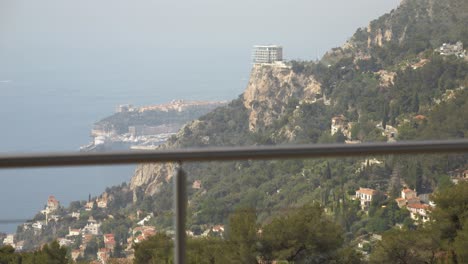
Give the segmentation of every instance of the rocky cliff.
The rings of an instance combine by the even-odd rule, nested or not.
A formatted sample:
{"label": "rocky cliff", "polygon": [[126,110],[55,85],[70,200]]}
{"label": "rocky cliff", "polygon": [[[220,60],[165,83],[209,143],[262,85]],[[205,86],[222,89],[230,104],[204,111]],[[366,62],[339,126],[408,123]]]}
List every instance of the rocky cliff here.
{"label": "rocky cliff", "polygon": [[[153,195],[159,192],[161,185],[168,182],[171,178],[174,170],[174,163],[165,163],[163,164],[158,163],[154,164],[142,164],[138,165],[132,178],[130,182],[130,189],[135,193],[140,187],[145,195]],[[136,195],[134,195],[134,202],[137,200]]]}
{"label": "rocky cliff", "polygon": [[[382,61],[386,64],[393,63],[409,53],[415,55],[429,48],[435,49],[445,42],[455,42],[460,40],[464,43],[468,41],[468,33],[465,25],[468,18],[468,2],[464,0],[402,0],[397,8],[375,20],[371,21],[366,28],[360,28],[356,32],[342,47],[333,49],[325,55],[323,61],[327,63],[334,63],[345,57],[353,57],[357,60],[361,59],[366,60],[372,57]],[[391,54],[388,54],[388,50],[392,50]]]}
{"label": "rocky cliff", "polygon": [[289,100],[293,98],[309,101],[315,100],[317,96],[320,96],[321,90],[321,84],[312,76],[306,76],[302,74],[296,74],[289,68],[257,65],[253,67],[248,85],[243,95],[244,104],[249,112],[249,131],[256,131],[258,127],[268,127],[284,112]]}
{"label": "rocky cliff", "polygon": [[[257,65],[252,68],[249,82],[243,95],[226,107],[219,108],[208,115],[185,125],[176,136],[161,148],[175,148],[229,145],[286,143],[317,142],[320,135],[325,141],[331,115],[348,114],[355,122],[363,113],[376,122],[390,118],[392,122],[397,122],[396,116],[409,109],[392,109],[393,105],[404,106],[409,104],[401,98],[389,105],[388,98],[398,98],[398,90],[408,86],[406,82],[402,87],[393,84],[398,74],[392,71],[413,58],[417,58],[424,52],[429,53],[446,41],[460,40],[468,39],[468,32],[464,23],[468,16],[468,5],[466,0],[404,0],[399,7],[371,22],[367,28],[359,29],[343,47],[331,50],[319,63],[306,62],[304,70],[298,71],[288,67]],[[131,182],[131,189],[143,188],[148,196],[157,193],[161,185],[172,177],[172,165],[139,165]],[[334,103],[315,104],[326,95]],[[372,138],[371,128],[375,125],[369,125],[369,129],[361,127]],[[300,131],[302,136],[300,142],[296,136]],[[276,134],[278,140],[270,134]],[[423,104],[431,105],[429,101]]]}
{"label": "rocky cliff", "polygon": [[[249,82],[245,91],[240,98],[244,107],[248,114],[248,128],[250,132],[256,132],[258,128],[263,128],[267,127],[284,114],[289,101],[294,98],[303,102],[315,102],[321,95],[321,84],[311,75],[307,76],[303,74],[295,73],[290,67],[284,67],[265,65],[255,65],[252,69]],[[159,191],[161,185],[166,182],[172,177],[173,164],[145,164],[138,165],[132,178],[130,184],[130,188],[134,191],[141,187],[146,195],[153,195]],[[173,148],[188,147],[181,142],[190,136],[197,144],[190,145],[190,147],[199,147],[205,145],[220,145],[215,142],[210,142],[212,135],[202,133],[211,121],[203,120],[196,120],[187,124],[180,130],[175,139],[159,147],[162,148]]]}

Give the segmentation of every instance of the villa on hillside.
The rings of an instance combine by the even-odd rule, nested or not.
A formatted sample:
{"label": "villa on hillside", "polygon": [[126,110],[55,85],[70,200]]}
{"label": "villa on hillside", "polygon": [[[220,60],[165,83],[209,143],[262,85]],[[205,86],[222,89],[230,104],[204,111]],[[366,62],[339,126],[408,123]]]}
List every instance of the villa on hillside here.
{"label": "villa on hillside", "polygon": [[86,226],[80,231],[84,234],[88,234],[97,235],[99,234],[101,224],[96,221],[91,215],[88,220]]}
{"label": "villa on hillside", "polygon": [[376,190],[368,188],[363,188],[361,186],[359,190],[356,190],[355,198],[359,200],[360,202],[361,208],[363,211],[367,211],[369,208],[371,203],[376,196],[380,194],[380,192]]}
{"label": "villa on hillside", "polygon": [[[428,204],[422,203],[421,199],[424,200],[428,200],[428,194],[425,194],[418,196],[416,190],[412,190],[408,188],[403,188],[401,192],[401,197],[395,199],[397,205],[401,208],[406,207],[410,212],[410,216],[414,221],[420,220],[424,223],[430,220],[428,213],[432,207]],[[429,201],[430,205],[433,202]]]}
{"label": "villa on hillside", "polygon": [[414,221],[420,220],[424,223],[430,220],[428,213],[430,211],[431,207],[431,206],[427,204],[423,204],[419,203],[420,204],[409,204],[408,203],[407,208],[410,212],[410,216]]}
{"label": "villa on hillside", "polygon": [[68,233],[67,237],[74,236],[79,236],[81,232],[81,229],[72,229],[70,226],[69,228],[69,235]]}
{"label": "villa on hillside", "polygon": [[59,201],[55,198],[56,197],[52,195],[50,196],[49,197],[47,202],[47,206],[51,212],[56,210],[58,209],[60,204],[59,205]]}
{"label": "villa on hillside", "polygon": [[101,198],[99,200],[99,197],[96,201],[97,203],[97,207],[100,208],[107,208],[108,201],[106,197]]}
{"label": "villa on hillside", "polygon": [[447,56],[454,55],[460,58],[464,58],[466,55],[466,50],[463,49],[463,43],[460,41],[459,41],[454,44],[448,43],[443,43],[442,46],[435,50],[435,52],[439,53],[440,55]]}
{"label": "villa on hillside", "polygon": [[450,178],[451,176],[451,181],[455,184],[457,184],[462,181],[468,181],[468,169],[459,169],[449,172]]}
{"label": "villa on hillside", "polygon": [[195,189],[201,189],[201,181],[199,180],[195,180],[192,185],[192,188]]}
{"label": "villa on hillside", "polygon": [[14,236],[13,234],[9,234],[4,238],[3,243],[3,245],[10,245],[14,247],[15,246],[14,241]]}
{"label": "villa on hillside", "polygon": [[51,194],[48,198],[46,205],[44,210],[41,211],[41,213],[45,214],[49,214],[55,211],[59,208],[60,204],[58,200],[52,195]]}

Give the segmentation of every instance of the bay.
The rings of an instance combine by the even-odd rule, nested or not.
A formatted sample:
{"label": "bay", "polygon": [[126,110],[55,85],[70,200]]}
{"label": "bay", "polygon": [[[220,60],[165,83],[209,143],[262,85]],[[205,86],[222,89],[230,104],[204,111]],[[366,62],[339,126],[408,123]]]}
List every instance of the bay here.
{"label": "bay", "polygon": [[[0,150],[3,154],[16,153],[77,151],[80,145],[86,144],[90,139],[89,133],[93,123],[106,116],[112,114],[117,105],[127,103],[138,105],[146,105],[163,103],[175,99],[208,100],[227,100],[235,98],[242,91],[248,73],[249,65],[247,61],[244,72],[240,71],[233,81],[231,76],[221,80],[219,75],[211,80],[205,76],[190,75],[183,78],[169,78],[147,73],[151,77],[140,81],[137,76],[125,76],[131,80],[123,78],[110,79],[87,72],[81,75],[89,78],[81,79],[67,72],[55,71],[35,79],[28,73],[22,74],[18,68],[14,75],[7,75],[8,81],[0,82],[0,118],[3,124],[0,130]],[[54,195],[65,207],[73,200],[87,200],[89,193],[93,196],[101,194],[106,187],[127,182],[131,178],[135,165],[105,166],[0,170],[2,204],[0,203],[0,219],[30,219],[44,206],[49,195]],[[0,232],[10,233],[15,231],[17,223],[0,224]],[[54,76],[58,74],[62,77],[58,80]],[[222,89],[217,87],[227,87]]]}

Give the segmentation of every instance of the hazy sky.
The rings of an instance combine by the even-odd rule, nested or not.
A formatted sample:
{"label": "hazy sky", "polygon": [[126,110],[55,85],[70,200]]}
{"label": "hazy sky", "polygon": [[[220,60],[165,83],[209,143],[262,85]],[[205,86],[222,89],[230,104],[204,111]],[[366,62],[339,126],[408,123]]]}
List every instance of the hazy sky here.
{"label": "hazy sky", "polygon": [[0,48],[4,49],[27,48],[46,53],[62,53],[77,52],[83,56],[108,58],[125,54],[138,56],[150,51],[166,58],[170,55],[175,61],[201,60],[212,54],[230,59],[250,50],[252,45],[274,43],[284,45],[287,58],[313,58],[331,48],[340,44],[348,38],[358,26],[366,26],[368,21],[396,7],[397,0],[329,0],[325,1],[309,0],[238,0],[234,1],[212,0],[173,1],[140,0],[136,1],[122,0],[0,0]]}

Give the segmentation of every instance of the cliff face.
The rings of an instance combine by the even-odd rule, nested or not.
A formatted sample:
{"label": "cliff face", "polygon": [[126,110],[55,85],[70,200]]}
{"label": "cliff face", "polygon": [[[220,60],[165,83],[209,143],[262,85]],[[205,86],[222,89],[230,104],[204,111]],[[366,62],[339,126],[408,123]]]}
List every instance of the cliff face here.
{"label": "cliff face", "polygon": [[[264,129],[271,128],[275,121],[283,117],[287,109],[291,110],[290,100],[299,101],[288,122],[294,119],[294,115],[304,114],[304,110],[300,109],[301,102],[310,106],[332,86],[344,80],[352,75],[345,72],[357,68],[356,65],[344,65],[336,70],[338,77],[332,79],[337,74],[328,76],[328,83],[321,78],[324,85],[317,81],[314,75],[298,73],[287,67],[263,66],[253,66],[248,86],[239,100],[235,100],[235,104],[219,111],[215,110],[213,115],[201,118],[184,126],[173,140],[160,147],[165,148],[195,147],[229,145],[236,145],[241,137],[249,137]],[[380,77],[380,86],[387,87],[392,86],[396,73],[382,70],[387,66],[391,66],[410,55],[416,55],[425,50],[433,49],[452,34],[458,38],[466,27],[459,27],[457,21],[466,21],[468,14],[468,5],[466,0],[404,0],[398,8],[370,23],[367,29],[359,29],[343,47],[331,50],[322,60],[321,64],[333,68],[332,64],[346,58],[352,62],[375,59],[378,66],[371,67]],[[142,188],[148,196],[158,192],[161,186],[172,177],[173,166],[165,164],[161,165],[146,164],[138,166],[130,185],[132,190]],[[296,132],[303,128],[290,123],[290,127],[283,126],[276,131],[279,136],[288,139],[293,139]],[[253,141],[244,140],[240,143],[263,144]],[[306,133],[309,139],[318,136],[312,133]],[[309,121],[313,115],[318,115],[311,109]],[[332,106],[336,106],[337,98],[330,98],[334,100]],[[345,91],[337,90],[346,95]],[[356,94],[360,93],[356,87]],[[322,132],[326,128],[320,128]],[[347,94],[346,98],[352,96]]]}
{"label": "cliff face", "polygon": [[402,0],[397,8],[375,20],[371,21],[366,28],[360,28],[356,32],[345,45],[332,50],[325,55],[322,61],[328,64],[333,64],[343,58],[353,57],[356,59],[362,59],[366,60],[372,57],[384,60],[386,56],[382,57],[381,51],[390,49],[394,52],[388,56],[402,58],[410,53],[415,55],[429,48],[434,49],[446,42],[450,42],[454,43],[459,40],[466,42],[468,38],[465,32],[466,28],[462,21],[468,20],[468,1],[464,0]]}
{"label": "cliff face", "polygon": [[321,91],[321,84],[315,80],[313,76],[305,76],[301,74],[296,74],[289,68],[262,66],[257,66],[253,67],[248,85],[243,95],[244,105],[249,110],[249,131],[255,131],[260,127],[266,127],[272,124],[274,120],[283,114],[289,99],[294,98],[307,101],[311,101],[315,99]]}
{"label": "cliff face", "polygon": [[[170,180],[173,174],[174,168],[174,163],[166,163],[162,164],[156,163],[158,164],[142,164],[138,165],[132,178],[130,182],[130,188],[134,193],[140,187],[145,194],[146,195],[153,195],[159,192],[161,186]],[[136,195],[134,195],[134,203],[136,200]]]}
{"label": "cliff face", "polygon": [[[270,125],[284,113],[289,100],[293,98],[305,102],[315,101],[321,92],[321,85],[313,76],[294,73],[290,68],[284,67],[262,66],[258,65],[253,67],[248,85],[241,98],[243,105],[247,111],[248,117],[249,131],[254,132],[260,128],[264,128]],[[157,193],[162,185],[170,180],[173,174],[174,164],[143,164],[138,165],[132,178],[130,184],[130,189],[135,192],[139,187],[144,191],[145,195],[153,195]],[[176,136],[176,139],[160,146],[160,149],[187,147],[187,138],[192,142],[188,147],[199,147],[205,145],[219,145],[226,142],[211,142],[212,135],[208,132],[208,128],[213,120],[196,120],[184,126]],[[230,126],[231,119],[227,125]]]}

